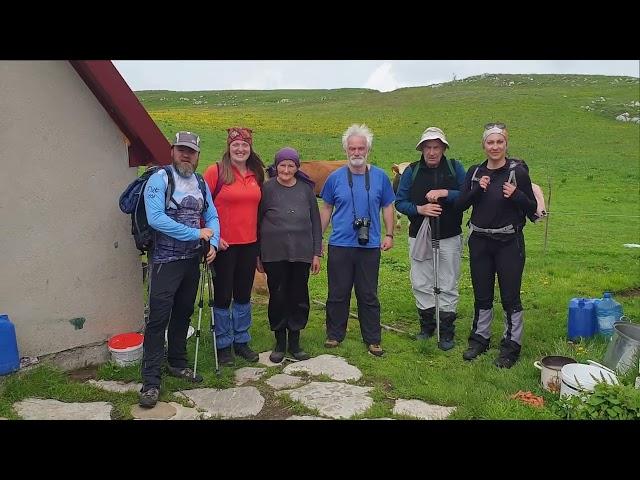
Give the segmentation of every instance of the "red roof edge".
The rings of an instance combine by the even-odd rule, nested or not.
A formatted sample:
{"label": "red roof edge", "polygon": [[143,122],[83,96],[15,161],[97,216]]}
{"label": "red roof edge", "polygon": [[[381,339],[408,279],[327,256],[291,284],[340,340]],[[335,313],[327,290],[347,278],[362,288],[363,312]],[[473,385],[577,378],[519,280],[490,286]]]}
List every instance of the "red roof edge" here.
{"label": "red roof edge", "polygon": [[87,61],[73,60],[69,62],[118,126],[129,142],[129,166],[133,167],[149,165],[166,165],[171,162],[170,153],[170,144],[129,87],[112,62],[107,60]]}

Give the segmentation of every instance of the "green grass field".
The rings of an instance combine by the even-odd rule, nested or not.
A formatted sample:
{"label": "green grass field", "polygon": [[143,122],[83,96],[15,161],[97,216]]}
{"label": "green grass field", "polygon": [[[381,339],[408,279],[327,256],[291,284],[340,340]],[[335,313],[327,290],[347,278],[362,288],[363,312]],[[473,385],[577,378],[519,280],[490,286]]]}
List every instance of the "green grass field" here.
{"label": "green grass field", "polygon": [[[143,91],[136,94],[168,139],[179,129],[200,133],[202,149],[199,172],[220,158],[225,148],[226,127],[241,125],[254,129],[254,148],[268,165],[279,148],[288,145],[298,149],[303,160],[345,158],[341,146],[341,135],[351,123],[366,123],[375,134],[370,161],[389,172],[392,164],[420,158],[414,147],[425,127],[436,125],[445,131],[451,146],[447,156],[460,159],[466,168],[484,159],[481,143],[482,126],[489,121],[505,121],[510,131],[509,154],[527,160],[532,179],[551,197],[546,254],[544,250],[545,222],[526,226],[527,259],[521,296],[525,310],[525,333],[521,359],[511,370],[498,370],[493,364],[503,327],[497,290],[491,351],[472,363],[461,360],[471,322],[473,299],[466,247],[463,255],[455,349],[443,353],[433,342],[417,342],[408,335],[384,330],[382,341],[387,354],[381,360],[366,354],[356,319],[350,319],[347,340],[334,352],[361,368],[365,376],[358,384],[374,385],[374,405],[365,417],[389,417],[395,398],[409,398],[458,407],[452,419],[540,419],[559,418],[550,407],[556,397],[543,391],[539,385],[540,373],[531,364],[545,355],[569,355],[580,361],[601,360],[607,344],[598,338],[577,346],[566,343],[567,302],[574,297],[600,297],[605,289],[613,292],[633,321],[640,323],[640,248],[624,248],[623,244],[640,244],[640,124],[614,120],[622,112],[639,117],[640,86],[637,78],[623,77],[566,75],[485,75],[436,86],[400,89],[386,94],[365,89],[191,92]],[[413,334],[417,329],[417,317],[408,274],[407,222],[405,217],[393,250],[382,255],[379,289],[383,323]],[[324,310],[313,303],[309,324],[303,334],[303,347],[313,355],[324,353]],[[207,386],[232,386],[232,373],[226,368],[221,378],[214,376],[211,341],[205,334],[201,344],[200,362]],[[273,344],[266,317],[266,306],[258,300],[254,310],[253,348],[269,350]],[[24,397],[19,382],[9,381],[0,397],[0,416],[12,416],[9,400]],[[508,398],[520,389],[545,396],[545,408],[537,409]],[[99,372],[103,378],[140,379],[138,369],[103,366]],[[312,300],[326,301],[326,274],[324,270],[309,282]],[[167,380],[164,396],[180,383]],[[33,375],[46,384],[54,376]],[[109,394],[93,393],[93,397],[103,399]],[[128,418],[124,406],[120,416]],[[78,397],[74,389],[68,395]]]}

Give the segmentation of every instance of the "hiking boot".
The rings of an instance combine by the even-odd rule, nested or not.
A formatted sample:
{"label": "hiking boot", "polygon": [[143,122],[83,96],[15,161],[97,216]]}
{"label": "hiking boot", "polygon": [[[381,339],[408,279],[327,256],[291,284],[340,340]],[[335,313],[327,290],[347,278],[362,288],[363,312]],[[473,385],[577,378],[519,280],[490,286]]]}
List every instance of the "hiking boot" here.
{"label": "hiking boot", "polygon": [[494,363],[498,368],[510,368],[516,363],[518,359],[520,354],[521,346],[514,341],[503,338],[500,344],[500,352]]}
{"label": "hiking boot", "polygon": [[274,350],[269,356],[269,360],[274,363],[280,363],[283,361],[285,354],[284,350],[282,352]]}
{"label": "hiking boot", "polygon": [[230,346],[223,348],[218,348],[217,351],[218,358],[218,362],[220,366],[234,366],[234,355],[233,350]]}
{"label": "hiking boot", "polygon": [[369,344],[368,347],[368,352],[373,355],[379,357],[381,357],[384,353],[383,349],[382,348],[379,344]]}
{"label": "hiking boot", "polygon": [[327,348],[334,348],[338,347],[340,343],[339,341],[327,338],[324,343],[324,347]]}
{"label": "hiking boot", "polygon": [[203,377],[198,374],[194,374],[193,370],[189,368],[182,368],[182,369],[170,366],[168,366],[167,369],[169,375],[173,377],[180,378],[187,380],[193,383],[199,383],[203,381]]}
{"label": "hiking boot", "polygon": [[510,357],[499,355],[494,361],[494,365],[499,368],[506,368],[508,369],[512,367],[517,361],[517,359],[514,359]]}
{"label": "hiking boot", "polygon": [[474,359],[481,354],[487,351],[489,347],[488,339],[485,344],[485,342],[480,342],[470,338],[469,341],[469,346],[467,350],[463,354],[463,360],[469,361]]}
{"label": "hiking boot", "polygon": [[258,362],[259,356],[257,353],[250,349],[247,343],[234,343],[234,348],[235,354],[241,357],[250,362]]}
{"label": "hiking boot", "polygon": [[446,351],[452,349],[455,345],[455,343],[453,339],[446,339],[441,336],[441,340],[438,344],[438,348],[444,351]]}
{"label": "hiking boot", "polygon": [[157,404],[159,396],[159,388],[155,387],[151,387],[145,391],[142,391],[139,395],[139,403],[140,407],[145,408],[153,408]]}

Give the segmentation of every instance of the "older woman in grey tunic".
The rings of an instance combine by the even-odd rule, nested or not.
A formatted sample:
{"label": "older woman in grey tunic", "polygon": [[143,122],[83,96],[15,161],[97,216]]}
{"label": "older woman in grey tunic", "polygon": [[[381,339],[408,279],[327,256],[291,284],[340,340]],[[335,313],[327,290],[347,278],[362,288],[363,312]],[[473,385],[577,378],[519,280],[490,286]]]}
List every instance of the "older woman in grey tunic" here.
{"label": "older woman in grey tunic", "polygon": [[257,270],[266,272],[269,291],[268,317],[271,329],[275,333],[276,344],[270,356],[272,362],[279,363],[283,360],[287,346],[287,336],[289,353],[299,360],[309,359],[309,355],[300,348],[300,330],[304,329],[308,321],[309,311],[309,300],[308,285],[309,273],[317,274],[320,269],[321,243],[322,239],[320,217],[311,179],[299,170],[300,165],[299,154],[295,149],[287,147],[276,152],[274,163],[267,171],[271,179],[264,184],[259,211],[260,253]]}

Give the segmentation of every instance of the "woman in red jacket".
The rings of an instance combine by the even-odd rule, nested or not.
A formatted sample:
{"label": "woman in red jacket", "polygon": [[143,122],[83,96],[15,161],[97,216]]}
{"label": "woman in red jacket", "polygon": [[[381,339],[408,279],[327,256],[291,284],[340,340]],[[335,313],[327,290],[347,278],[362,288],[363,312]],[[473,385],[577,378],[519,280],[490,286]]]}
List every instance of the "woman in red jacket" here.
{"label": "woman in red jacket", "polygon": [[[258,361],[258,354],[249,348],[248,343],[251,338],[248,331],[251,325],[251,308],[250,299],[258,253],[257,238],[257,221],[262,185],[264,181],[264,165],[258,154],[253,150],[252,130],[247,128],[235,127],[228,129],[227,148],[220,162],[208,167],[203,175],[215,197],[214,203],[219,215],[221,237],[217,257],[212,265],[217,276],[214,286],[214,319],[218,360],[221,365],[234,365],[234,353],[249,361],[254,362]],[[221,186],[215,194],[219,176],[221,180]]]}

